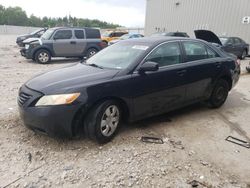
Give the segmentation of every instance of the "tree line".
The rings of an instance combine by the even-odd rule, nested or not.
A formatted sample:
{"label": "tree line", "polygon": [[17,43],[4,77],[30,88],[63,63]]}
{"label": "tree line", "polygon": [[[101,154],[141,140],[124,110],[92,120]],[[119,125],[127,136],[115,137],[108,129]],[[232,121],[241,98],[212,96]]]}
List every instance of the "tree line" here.
{"label": "tree line", "polygon": [[46,16],[42,18],[34,16],[33,13],[29,18],[27,15],[25,11],[20,7],[7,7],[7,8],[1,5],[0,6],[0,25],[10,25],[23,26],[42,27],[46,27],[67,26],[88,27],[94,27],[106,29],[107,28],[113,28],[120,27],[120,26],[116,24],[108,23],[107,22],[94,19],[94,20],[79,18],[68,16],[55,18],[47,17]]}

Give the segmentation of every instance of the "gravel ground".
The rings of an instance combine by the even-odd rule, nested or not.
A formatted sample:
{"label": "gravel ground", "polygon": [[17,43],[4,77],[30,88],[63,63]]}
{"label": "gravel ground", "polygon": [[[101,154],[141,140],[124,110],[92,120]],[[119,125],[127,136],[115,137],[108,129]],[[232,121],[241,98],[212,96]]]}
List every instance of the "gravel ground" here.
{"label": "gravel ground", "polygon": [[[250,76],[244,70],[239,84],[232,91],[225,105],[220,109],[212,110],[200,105],[196,105],[160,116],[135,123],[123,126],[120,132],[112,142],[102,146],[83,138],[68,140],[60,140],[37,134],[25,128],[18,115],[16,100],[18,89],[26,80],[39,73],[78,62],[78,60],[71,59],[67,60],[58,59],[47,65],[41,65],[25,59],[19,55],[18,48],[15,44],[15,36],[0,35],[0,93],[3,99],[0,104],[0,187],[120,187],[238,187],[250,187],[250,150],[225,141],[226,137],[230,135],[250,141],[249,115],[250,111]],[[155,136],[163,139],[164,144],[148,144],[140,141],[141,136]],[[243,70],[249,60],[242,61]]]}

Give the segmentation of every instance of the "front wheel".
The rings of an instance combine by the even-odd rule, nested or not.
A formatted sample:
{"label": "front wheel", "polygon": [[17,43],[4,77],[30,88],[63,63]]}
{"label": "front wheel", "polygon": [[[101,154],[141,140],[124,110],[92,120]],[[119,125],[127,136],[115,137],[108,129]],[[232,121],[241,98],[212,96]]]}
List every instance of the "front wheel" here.
{"label": "front wheel", "polygon": [[84,121],[84,130],[86,135],[90,138],[97,141],[98,143],[103,144],[108,142],[113,139],[113,138],[117,132],[120,124],[121,118],[121,112],[119,103],[113,100],[108,100],[94,107],[87,115]]}
{"label": "front wheel", "polygon": [[214,108],[218,108],[222,106],[225,102],[228,96],[229,90],[229,85],[227,81],[222,79],[220,80],[219,80],[216,84],[208,101],[207,101],[210,107]]}
{"label": "front wheel", "polygon": [[35,54],[35,58],[36,62],[43,64],[45,64],[49,62],[50,62],[51,58],[51,56],[48,50],[42,49],[40,50],[38,50]]}

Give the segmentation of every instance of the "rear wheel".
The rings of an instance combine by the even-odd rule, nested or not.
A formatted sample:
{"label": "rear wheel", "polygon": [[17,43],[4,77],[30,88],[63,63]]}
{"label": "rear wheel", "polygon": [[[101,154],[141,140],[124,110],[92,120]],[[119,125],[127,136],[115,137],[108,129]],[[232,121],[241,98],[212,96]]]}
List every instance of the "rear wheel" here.
{"label": "rear wheel", "polygon": [[48,50],[42,49],[40,50],[38,50],[35,54],[35,58],[36,62],[43,64],[45,64],[49,62],[50,62],[51,58],[51,56]]}
{"label": "rear wheel", "polygon": [[227,81],[223,79],[220,79],[216,84],[208,101],[209,106],[213,108],[218,108],[222,106],[225,102],[228,96],[229,89],[229,85]]}
{"label": "rear wheel", "polygon": [[95,140],[99,143],[101,144],[109,142],[114,137],[118,130],[120,124],[121,118],[121,112],[119,103],[113,100],[109,100],[95,106],[87,115],[84,121],[84,130],[86,135],[91,139]]}

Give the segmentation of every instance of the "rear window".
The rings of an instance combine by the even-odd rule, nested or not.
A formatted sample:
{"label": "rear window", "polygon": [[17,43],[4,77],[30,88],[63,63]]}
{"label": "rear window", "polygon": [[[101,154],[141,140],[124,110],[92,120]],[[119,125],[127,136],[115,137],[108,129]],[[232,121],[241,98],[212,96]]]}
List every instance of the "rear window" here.
{"label": "rear window", "polygon": [[85,30],[86,34],[86,38],[91,39],[100,39],[101,38],[100,31],[97,29],[92,29],[86,28]]}
{"label": "rear window", "polygon": [[84,39],[85,38],[84,33],[84,31],[82,30],[75,30],[74,33],[75,33],[75,37],[78,39]]}

